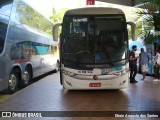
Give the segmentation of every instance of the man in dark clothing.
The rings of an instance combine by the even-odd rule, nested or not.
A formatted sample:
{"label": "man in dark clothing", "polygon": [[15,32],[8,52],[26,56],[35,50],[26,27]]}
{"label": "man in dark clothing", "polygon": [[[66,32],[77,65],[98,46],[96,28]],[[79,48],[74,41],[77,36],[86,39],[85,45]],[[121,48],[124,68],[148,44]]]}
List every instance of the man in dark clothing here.
{"label": "man in dark clothing", "polygon": [[137,51],[137,47],[138,46],[134,45],[132,46],[132,50],[129,55],[129,59],[130,73],[130,83],[137,83],[137,80],[136,82],[135,77],[137,73],[137,61],[138,55],[136,58],[135,53],[136,49]]}

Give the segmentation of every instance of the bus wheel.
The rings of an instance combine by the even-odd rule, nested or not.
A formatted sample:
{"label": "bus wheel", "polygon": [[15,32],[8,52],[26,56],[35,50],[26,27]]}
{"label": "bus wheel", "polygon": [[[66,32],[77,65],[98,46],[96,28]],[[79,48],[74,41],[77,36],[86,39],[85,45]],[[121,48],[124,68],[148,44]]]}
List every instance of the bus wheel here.
{"label": "bus wheel", "polygon": [[31,67],[27,67],[24,72],[22,76],[22,80],[20,82],[20,87],[24,87],[28,86],[28,85],[30,82],[32,78],[32,72],[30,68]]}
{"label": "bus wheel", "polygon": [[8,91],[8,92],[12,94],[13,93],[17,91],[18,84],[19,78],[19,76],[18,71],[17,73],[15,69],[13,69],[10,74],[9,78]]}

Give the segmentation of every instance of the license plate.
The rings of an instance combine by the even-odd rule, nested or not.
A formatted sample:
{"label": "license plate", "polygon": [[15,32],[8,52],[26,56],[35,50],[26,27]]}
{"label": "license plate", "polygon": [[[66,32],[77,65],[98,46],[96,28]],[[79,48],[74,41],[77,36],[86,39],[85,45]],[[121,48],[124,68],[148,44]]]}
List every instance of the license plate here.
{"label": "license plate", "polygon": [[89,87],[101,87],[101,83],[91,83],[90,82]]}

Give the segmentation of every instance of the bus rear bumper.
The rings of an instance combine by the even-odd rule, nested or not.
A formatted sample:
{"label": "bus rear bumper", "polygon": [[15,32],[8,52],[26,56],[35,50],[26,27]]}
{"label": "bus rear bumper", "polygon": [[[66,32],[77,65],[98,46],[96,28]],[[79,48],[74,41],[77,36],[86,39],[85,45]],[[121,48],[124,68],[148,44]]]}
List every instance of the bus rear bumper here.
{"label": "bus rear bumper", "polygon": [[96,89],[122,89],[127,87],[128,86],[128,82],[129,76],[128,78],[128,73],[124,75],[114,79],[104,80],[88,80],[76,79],[64,74],[63,77],[63,87],[70,90],[82,90],[89,89],[87,90]]}

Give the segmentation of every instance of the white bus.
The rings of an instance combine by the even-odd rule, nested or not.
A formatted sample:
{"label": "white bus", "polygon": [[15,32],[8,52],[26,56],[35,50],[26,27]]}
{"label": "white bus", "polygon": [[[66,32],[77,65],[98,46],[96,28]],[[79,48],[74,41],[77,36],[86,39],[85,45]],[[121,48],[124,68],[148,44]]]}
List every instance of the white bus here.
{"label": "white bus", "polygon": [[0,91],[7,89],[11,93],[15,92],[18,87],[24,87],[28,85],[31,79],[38,76],[50,71],[54,70],[58,70],[58,60],[59,54],[58,56],[57,42],[53,40],[52,33],[52,29],[53,23],[47,19],[25,2],[27,0],[0,0]]}
{"label": "white bus", "polygon": [[[128,39],[127,24],[126,20],[125,15],[122,10],[113,8],[90,7],[88,8],[83,8],[68,10],[65,14],[63,18],[63,23],[57,23],[53,28],[53,36],[56,41],[58,39],[57,32],[59,26],[62,26],[60,41],[60,82],[64,88],[73,90],[88,89],[119,89],[127,87],[128,83],[129,62],[128,57]],[[132,25],[133,30],[132,35],[134,40],[135,34],[134,36],[135,31],[134,30],[135,26],[131,23],[128,23]]]}

